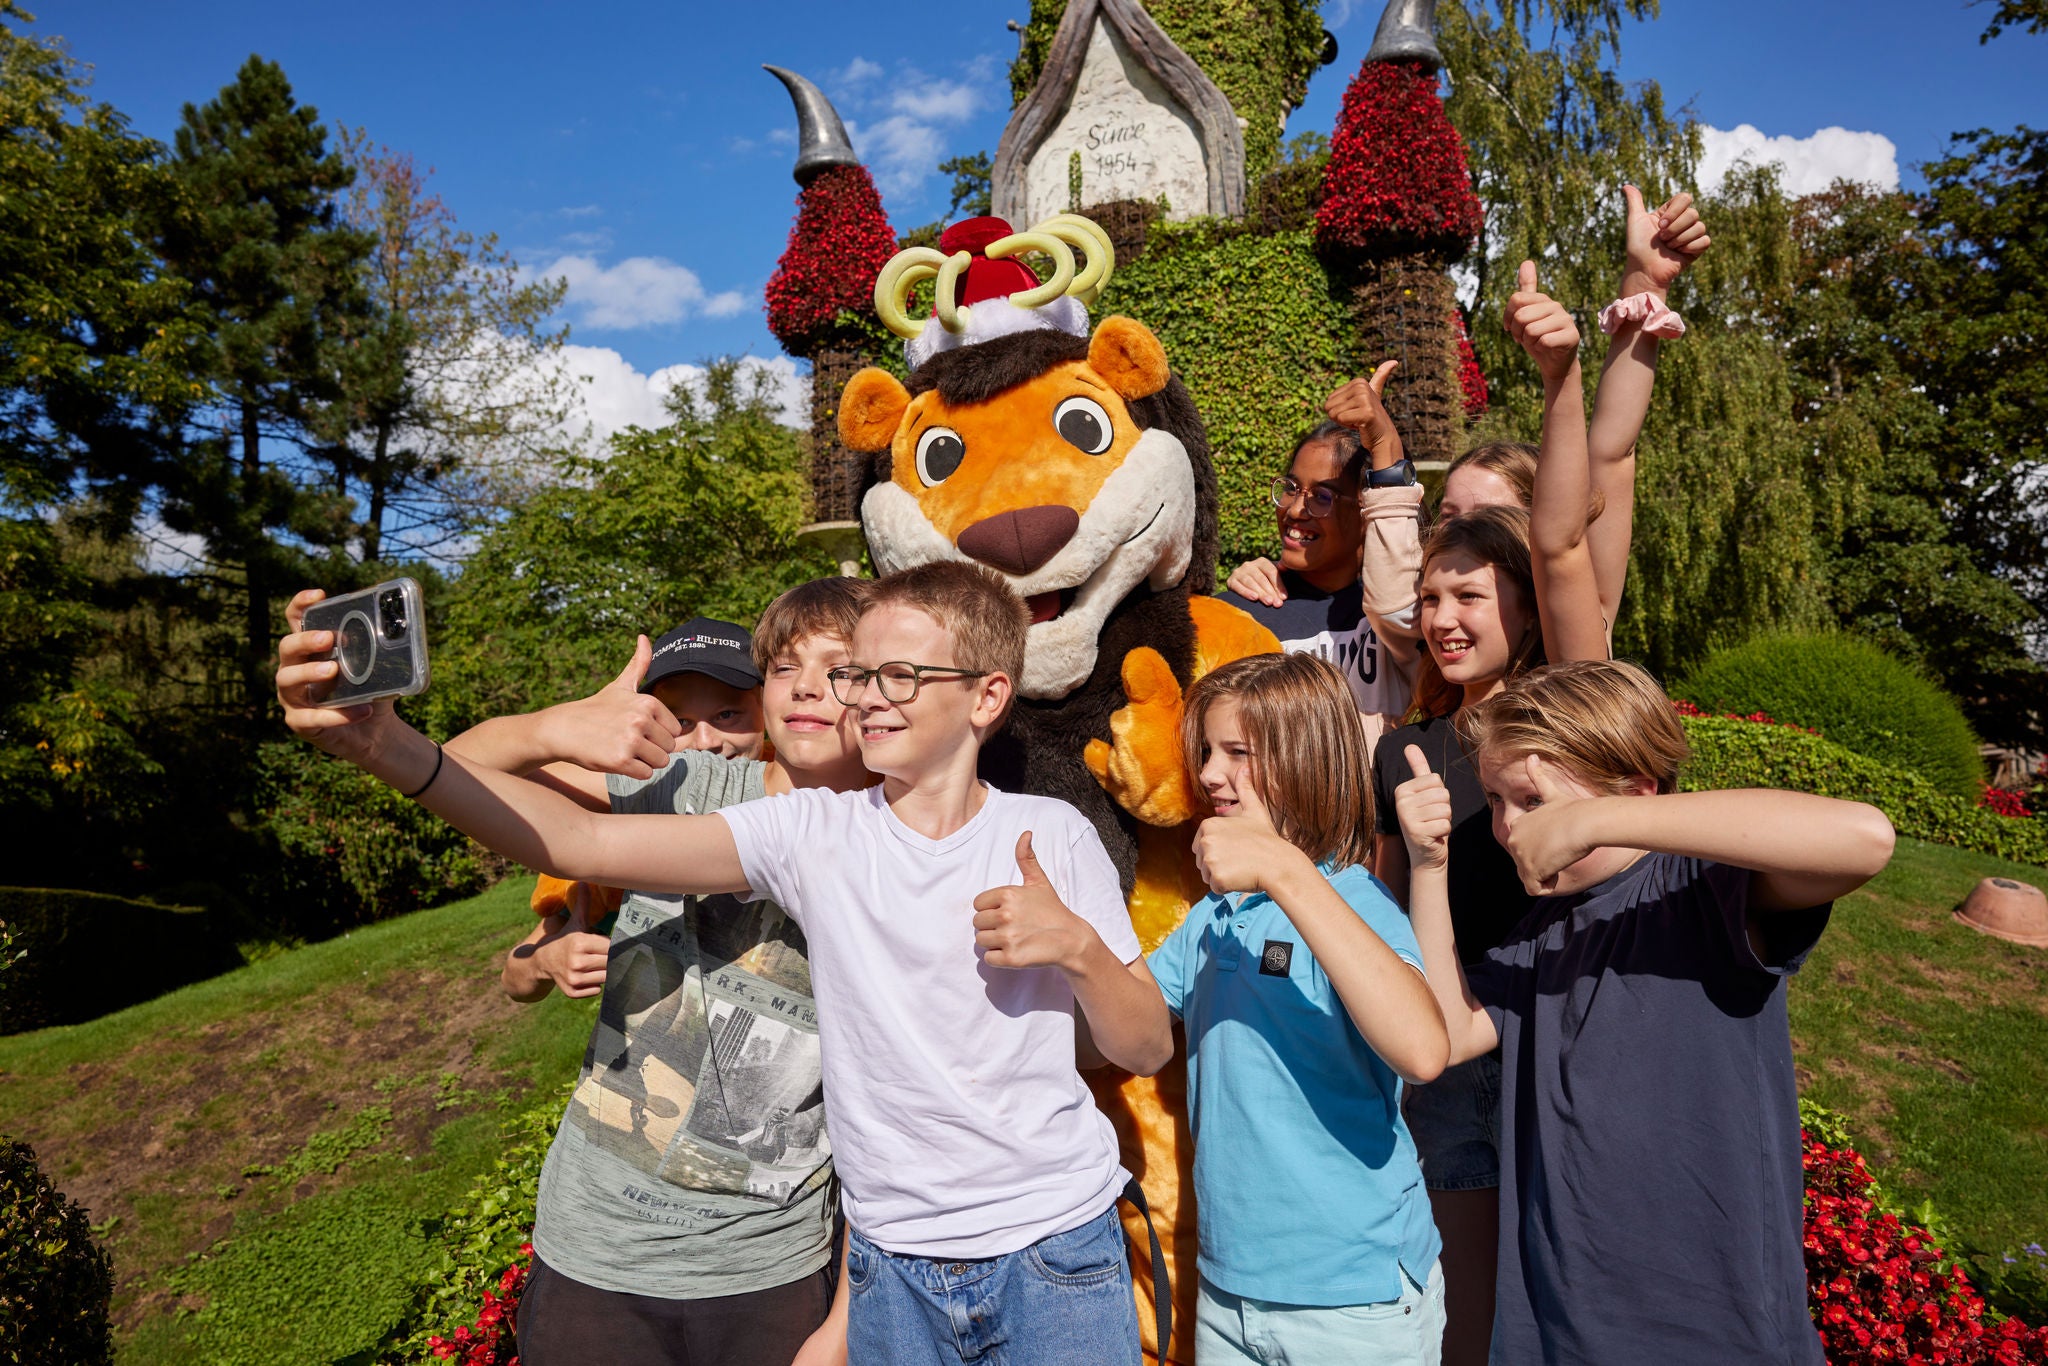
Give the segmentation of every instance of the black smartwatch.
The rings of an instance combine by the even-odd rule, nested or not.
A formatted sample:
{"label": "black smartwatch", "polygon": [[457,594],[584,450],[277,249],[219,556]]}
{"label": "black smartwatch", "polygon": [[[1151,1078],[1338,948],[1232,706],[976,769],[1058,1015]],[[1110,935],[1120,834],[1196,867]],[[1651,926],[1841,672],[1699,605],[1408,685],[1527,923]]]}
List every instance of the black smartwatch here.
{"label": "black smartwatch", "polygon": [[1415,465],[1412,459],[1405,457],[1399,461],[1383,469],[1368,470],[1366,481],[1367,486],[1375,488],[1413,486],[1416,481]]}

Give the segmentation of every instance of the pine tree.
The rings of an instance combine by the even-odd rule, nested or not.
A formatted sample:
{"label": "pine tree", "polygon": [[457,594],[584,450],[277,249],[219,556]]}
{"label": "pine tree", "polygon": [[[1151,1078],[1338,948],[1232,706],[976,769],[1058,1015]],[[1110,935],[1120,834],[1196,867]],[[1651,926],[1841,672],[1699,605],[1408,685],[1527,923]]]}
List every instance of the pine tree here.
{"label": "pine tree", "polygon": [[[157,247],[166,265],[188,282],[209,333],[197,369],[219,396],[221,431],[190,443],[177,469],[166,471],[164,519],[172,529],[202,535],[213,558],[239,570],[245,601],[242,648],[243,699],[253,723],[267,711],[271,690],[267,664],[275,634],[274,602],[290,582],[303,545],[333,546],[350,526],[345,497],[312,488],[294,446],[303,447],[309,403],[338,395],[333,341],[339,319],[362,304],[355,271],[369,244],[363,235],[338,223],[336,198],[353,176],[341,155],[328,149],[316,109],[297,103],[282,68],[253,54],[212,102],[185,106],[172,163],[182,202],[158,224]],[[275,457],[266,453],[266,431],[277,438]]]}

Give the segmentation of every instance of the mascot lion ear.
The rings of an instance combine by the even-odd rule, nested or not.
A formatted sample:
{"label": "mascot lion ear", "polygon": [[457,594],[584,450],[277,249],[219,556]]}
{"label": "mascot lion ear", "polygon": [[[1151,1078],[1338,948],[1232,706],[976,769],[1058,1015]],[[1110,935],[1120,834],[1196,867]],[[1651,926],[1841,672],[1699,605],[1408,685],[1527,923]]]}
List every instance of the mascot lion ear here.
{"label": "mascot lion ear", "polygon": [[896,378],[881,369],[869,367],[857,372],[848,382],[842,394],[838,417],[840,439],[851,450],[861,452],[888,450],[911,399],[910,394]]}
{"label": "mascot lion ear", "polygon": [[1116,315],[1104,319],[1094,332],[1089,349],[1089,365],[1127,401],[1149,397],[1166,388],[1170,375],[1164,348],[1151,331],[1132,318]]}

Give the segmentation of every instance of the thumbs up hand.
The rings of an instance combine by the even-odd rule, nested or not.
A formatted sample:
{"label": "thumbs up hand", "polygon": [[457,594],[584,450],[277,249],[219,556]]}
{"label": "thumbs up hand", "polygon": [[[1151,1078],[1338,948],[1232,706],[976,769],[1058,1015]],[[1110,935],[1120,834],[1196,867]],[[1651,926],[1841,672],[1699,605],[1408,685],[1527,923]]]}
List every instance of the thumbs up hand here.
{"label": "thumbs up hand", "polygon": [[1625,185],[1627,268],[1620,296],[1628,297],[1641,292],[1666,293],[1689,264],[1708,248],[1711,240],[1689,194],[1679,192],[1653,211],[1647,208],[1636,185]]}
{"label": "thumbs up hand", "polygon": [[1510,297],[1504,316],[1508,331],[1535,362],[1547,386],[1553,386],[1562,381],[1577,359],[1579,336],[1576,324],[1564,306],[1539,291],[1535,263],[1526,259],[1518,270],[1518,288]]}
{"label": "thumbs up hand", "polygon": [[1042,869],[1033,850],[1031,832],[1022,833],[1015,852],[1020,882],[983,891],[974,901],[975,942],[988,966],[1015,969],[1044,966],[1071,967],[1079,963],[1093,933],[1089,925],[1065,906]]}
{"label": "thumbs up hand", "polygon": [[1240,776],[1234,794],[1236,805],[1229,815],[1209,817],[1198,826],[1193,851],[1199,873],[1213,893],[1270,891],[1273,874],[1306,857],[1277,831],[1258,793],[1247,779]]}
{"label": "thumbs up hand", "polygon": [[652,649],[648,636],[640,635],[632,658],[615,678],[591,696],[549,709],[546,715],[546,746],[556,757],[594,772],[611,773],[644,780],[667,766],[683,730],[669,709],[653,696],[639,691],[651,663]]}
{"label": "thumbs up hand", "polygon": [[1443,778],[1433,772],[1420,746],[1409,745],[1404,752],[1413,777],[1396,787],[1395,800],[1397,816],[1409,854],[1411,869],[1440,869],[1447,865],[1449,835],[1453,825],[1451,800]]}

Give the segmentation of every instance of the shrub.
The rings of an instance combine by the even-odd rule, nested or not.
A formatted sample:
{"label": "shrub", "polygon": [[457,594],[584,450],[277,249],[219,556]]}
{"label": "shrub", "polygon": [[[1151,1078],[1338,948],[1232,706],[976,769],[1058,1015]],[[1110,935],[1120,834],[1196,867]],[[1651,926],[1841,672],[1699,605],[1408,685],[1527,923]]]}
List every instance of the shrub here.
{"label": "shrub", "polygon": [[275,842],[279,859],[263,899],[263,913],[275,931],[318,938],[347,927],[438,905],[482,890],[488,881],[479,852],[462,834],[363,771],[294,741],[262,745],[257,760],[265,833]]}
{"label": "shrub", "polygon": [[92,1366],[113,1361],[108,1309],[112,1290],[111,1258],[92,1236],[85,1209],[56,1190],[39,1166],[30,1145],[17,1142],[0,1142],[0,1362],[8,1366]]}
{"label": "shrub", "polygon": [[0,888],[0,920],[6,920],[17,952],[28,960],[7,973],[6,988],[0,995],[0,1034],[88,1020],[241,965],[242,959],[215,915],[191,908],[163,906],[85,891],[36,888]]}
{"label": "shrub", "polygon": [[1955,700],[1912,668],[1865,641],[1836,633],[1790,633],[1755,637],[1742,645],[1712,654],[1673,691],[1710,712],[1766,712],[1777,720],[1811,728],[1855,753],[1922,775],[1941,791],[1975,801],[1985,773],[1978,740]]}
{"label": "shrub", "polygon": [[1685,791],[1753,787],[1775,787],[1870,803],[1883,811],[1900,834],[2038,866],[2048,866],[2048,820],[2003,818],[1967,799],[1944,792],[1915,772],[1892,768],[1826,739],[1782,724],[1756,724],[1747,720],[1712,717],[1680,717],[1694,754],[1680,779]]}

